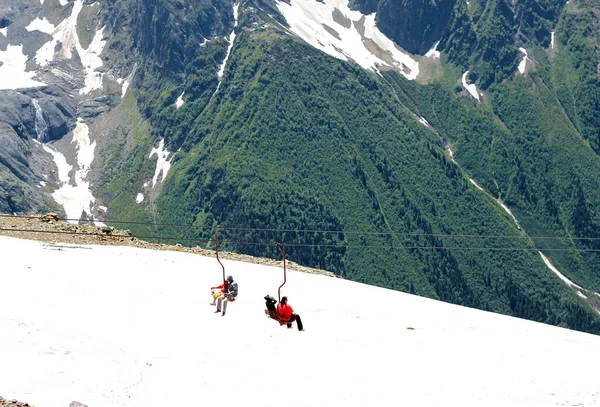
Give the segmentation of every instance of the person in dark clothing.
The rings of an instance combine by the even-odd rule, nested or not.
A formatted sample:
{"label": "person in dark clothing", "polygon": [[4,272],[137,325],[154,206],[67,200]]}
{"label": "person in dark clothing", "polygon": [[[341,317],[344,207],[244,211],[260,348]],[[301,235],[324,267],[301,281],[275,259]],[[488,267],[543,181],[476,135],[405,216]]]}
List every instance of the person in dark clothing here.
{"label": "person in dark clothing", "polygon": [[264,298],[267,310],[269,316],[273,318],[276,318],[277,313],[275,304],[278,302],[274,298],[267,294]]}
{"label": "person in dark clothing", "polygon": [[238,294],[238,284],[234,280],[231,275],[226,278],[229,283],[226,291],[223,296],[219,297],[217,301],[217,309],[215,313],[221,312],[222,307],[222,317],[226,314],[227,305],[229,301],[235,301]]}
{"label": "person in dark clothing", "polygon": [[291,328],[294,321],[296,321],[299,331],[303,331],[303,325],[301,319],[299,315],[295,313],[291,306],[287,302],[287,297],[285,296],[281,298],[281,302],[277,307],[277,314],[279,319],[286,324],[288,328]]}

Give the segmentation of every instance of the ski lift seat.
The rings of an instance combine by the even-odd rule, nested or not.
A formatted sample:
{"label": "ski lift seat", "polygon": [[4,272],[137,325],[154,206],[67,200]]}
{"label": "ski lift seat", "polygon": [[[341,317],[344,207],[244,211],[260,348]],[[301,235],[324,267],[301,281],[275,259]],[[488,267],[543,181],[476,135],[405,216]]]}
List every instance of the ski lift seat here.
{"label": "ski lift seat", "polygon": [[281,325],[285,325],[289,323],[291,321],[282,319],[275,311],[275,313],[268,310],[265,310],[265,314],[270,318],[276,320]]}

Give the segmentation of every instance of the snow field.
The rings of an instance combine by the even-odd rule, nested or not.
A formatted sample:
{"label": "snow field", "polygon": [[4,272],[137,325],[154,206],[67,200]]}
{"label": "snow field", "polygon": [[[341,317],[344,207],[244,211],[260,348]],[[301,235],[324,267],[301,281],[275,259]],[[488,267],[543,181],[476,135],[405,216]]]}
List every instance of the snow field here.
{"label": "snow field", "polygon": [[155,187],[158,181],[159,176],[162,172],[162,176],[160,182],[164,182],[171,167],[171,162],[167,159],[170,153],[164,146],[164,139],[161,139],[157,148],[153,148],[150,153],[149,157],[151,158],[153,155],[157,155],[157,162],[152,182],[152,187]]}
{"label": "snow field", "polygon": [[156,251],[125,247],[53,245],[0,237],[4,261],[12,266],[0,269],[0,285],[5,288],[0,298],[0,366],[0,394],[36,405],[67,406],[73,399],[91,406],[162,406],[193,402],[199,405],[226,404],[261,405],[273,400],[292,406],[364,406],[379,403],[416,406],[546,406],[568,404],[592,406],[600,402],[596,376],[581,365],[596,366],[600,361],[600,337],[453,305],[339,279],[290,271],[282,293],[302,318],[307,331],[289,330],[264,316],[264,294],[276,295],[283,276],[281,268],[225,260],[226,274],[232,274],[241,287],[238,300],[229,304],[226,317],[213,313],[208,288],[221,282],[221,269],[215,258],[183,253]]}
{"label": "snow field", "polygon": [[330,55],[342,60],[351,59],[364,68],[376,72],[382,67],[399,69],[404,76],[411,80],[416,79],[419,73],[419,64],[406,53],[401,51],[392,41],[379,31],[375,24],[375,13],[366,16],[358,11],[350,10],[347,0],[327,0],[316,2],[308,0],[293,0],[290,2],[276,1],[277,7],[288,23],[292,32],[314,47]]}
{"label": "snow field", "polygon": [[23,88],[46,86],[46,84],[34,80],[33,78],[37,73],[26,71],[27,56],[23,54],[23,45],[8,45],[6,51],[0,50],[0,90],[11,90]]}
{"label": "snow field", "polygon": [[[59,170],[59,179],[62,184],[61,187],[54,191],[52,195],[56,202],[63,206],[66,214],[69,219],[79,219],[84,212],[88,217],[93,217],[92,209],[95,203],[95,198],[90,189],[88,174],[94,158],[94,153],[96,142],[90,143],[89,132],[89,128],[80,117],[78,119],[76,127],[73,131],[73,138],[72,143],[77,144],[77,157],[78,169],[75,170],[73,183],[71,184],[69,174],[72,168],[66,161],[65,156],[54,149],[44,145],[44,149],[52,155]],[[103,225],[100,221],[95,223],[100,226]]]}
{"label": "snow field", "polygon": [[464,88],[468,91],[468,93],[478,101],[480,101],[480,96],[477,90],[477,88],[475,84],[469,84],[467,83],[467,79],[469,72],[470,71],[466,71],[462,76],[462,84]]}

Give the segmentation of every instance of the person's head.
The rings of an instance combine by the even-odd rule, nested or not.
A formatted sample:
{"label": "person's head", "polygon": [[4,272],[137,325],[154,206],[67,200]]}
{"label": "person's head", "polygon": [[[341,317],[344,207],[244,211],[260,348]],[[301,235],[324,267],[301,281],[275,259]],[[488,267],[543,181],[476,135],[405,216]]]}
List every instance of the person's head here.
{"label": "person's head", "polygon": [[234,281],[232,276],[230,274],[227,278],[227,280],[230,284],[231,283]]}
{"label": "person's head", "polygon": [[282,296],[281,302],[282,304],[286,304],[287,302],[287,298],[285,295],[283,298]]}

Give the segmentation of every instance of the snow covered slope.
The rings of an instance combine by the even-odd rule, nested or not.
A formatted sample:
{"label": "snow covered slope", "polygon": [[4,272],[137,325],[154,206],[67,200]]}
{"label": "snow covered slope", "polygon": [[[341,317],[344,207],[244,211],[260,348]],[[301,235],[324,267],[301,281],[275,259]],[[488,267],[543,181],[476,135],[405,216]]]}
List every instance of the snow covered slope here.
{"label": "snow covered slope", "polygon": [[375,13],[366,16],[359,12],[349,8],[348,0],[325,0],[317,2],[308,0],[293,0],[288,3],[284,1],[276,1],[278,9],[285,18],[293,32],[312,46],[337,58],[344,60],[351,59],[366,69],[372,70],[376,72],[381,69],[397,69],[407,78],[411,80],[416,79],[419,73],[419,64],[407,53],[403,51],[391,40],[378,29],[375,23]]}
{"label": "snow covered slope", "polygon": [[600,364],[600,337],[448,304],[334,278],[288,271],[288,284],[282,290],[305,323],[306,331],[289,330],[264,316],[264,294],[276,295],[282,276],[282,269],[225,260],[226,270],[239,282],[240,294],[224,318],[209,305],[209,287],[220,282],[221,270],[215,259],[184,253],[152,251],[127,247],[50,245],[0,236],[4,265],[0,271],[0,395],[47,407],[67,406],[74,400],[93,406],[232,405],[340,406],[397,405],[422,406],[510,406],[599,405],[600,389],[593,369]]}

